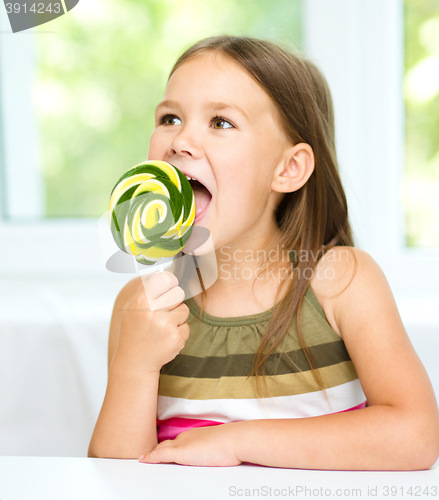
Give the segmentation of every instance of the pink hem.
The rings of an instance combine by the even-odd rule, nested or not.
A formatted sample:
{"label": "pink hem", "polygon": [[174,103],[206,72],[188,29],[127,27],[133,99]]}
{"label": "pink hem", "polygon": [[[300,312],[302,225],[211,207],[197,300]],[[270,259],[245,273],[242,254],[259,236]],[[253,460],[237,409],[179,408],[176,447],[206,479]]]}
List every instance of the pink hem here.
{"label": "pink hem", "polygon": [[183,432],[192,428],[204,427],[218,425],[223,423],[214,421],[198,419],[186,418],[171,418],[166,420],[157,420],[157,424],[158,432],[157,434],[159,443],[164,440],[175,439],[177,435]]}
{"label": "pink hem", "polygon": [[[194,428],[220,425],[224,423],[210,420],[187,418],[171,418],[166,420],[161,420],[157,419],[157,432],[158,442],[175,439],[180,433],[188,430]],[[354,407],[334,413],[335,414],[366,408],[367,401],[364,402]]]}

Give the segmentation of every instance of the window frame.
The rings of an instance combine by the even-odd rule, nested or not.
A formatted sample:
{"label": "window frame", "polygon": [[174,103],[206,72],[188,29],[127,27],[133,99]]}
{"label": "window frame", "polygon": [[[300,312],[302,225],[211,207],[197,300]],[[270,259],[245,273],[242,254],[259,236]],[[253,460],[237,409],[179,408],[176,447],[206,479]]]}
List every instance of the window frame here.
{"label": "window frame", "polygon": [[[439,267],[439,249],[413,249],[404,247],[404,216],[401,194],[402,177],[404,173],[404,110],[403,87],[404,57],[404,0],[331,0],[307,0],[304,4],[304,43],[308,56],[317,63],[326,75],[333,95],[336,121],[337,146],[342,180],[347,194],[349,210],[357,246],[369,253],[381,267],[395,295],[402,298],[423,296],[438,297]],[[334,18],[338,26],[334,30]]]}
{"label": "window frame", "polygon": [[[330,0],[303,0],[304,46],[306,54],[317,63],[327,77],[334,99],[338,153],[342,180],[345,187],[357,246],[368,252],[378,263],[386,275],[394,294],[406,297],[439,295],[435,283],[439,282],[439,250],[406,249],[403,240],[403,213],[399,194],[404,166],[404,107],[402,87],[403,65],[403,0]],[[1,244],[0,275],[35,277],[44,276],[109,278],[100,250],[97,218],[85,219],[28,220],[20,215],[20,205],[9,204],[6,214],[6,200],[0,198],[3,216],[0,220],[0,238]],[[14,193],[22,193],[21,178],[32,179],[24,186],[28,190],[23,197],[37,218],[42,212],[42,186],[38,174],[38,150],[37,131],[32,117],[29,88],[33,69],[32,42],[34,36],[45,36],[45,34],[2,34],[0,41],[0,103],[2,111],[2,148],[3,176],[8,176],[10,192],[8,198],[18,198]],[[10,29],[4,9],[0,9],[0,29]],[[14,222],[4,218],[8,214],[14,216]],[[17,88],[17,73],[22,84]]]}
{"label": "window frame", "polygon": [[5,8],[0,11],[0,124],[0,182],[5,183],[8,190],[0,188],[0,276],[5,279],[82,278],[110,279],[111,274],[106,269],[100,246],[97,218],[78,218],[42,219],[44,188],[40,172],[37,123],[32,109],[31,86],[35,62],[33,50],[34,36],[50,36],[50,31],[26,31],[12,34]]}

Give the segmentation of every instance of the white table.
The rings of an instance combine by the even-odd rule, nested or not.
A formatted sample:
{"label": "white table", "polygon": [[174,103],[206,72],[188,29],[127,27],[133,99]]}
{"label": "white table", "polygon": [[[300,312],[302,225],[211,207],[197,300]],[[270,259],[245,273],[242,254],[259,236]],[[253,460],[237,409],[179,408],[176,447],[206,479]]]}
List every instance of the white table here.
{"label": "white table", "polygon": [[113,460],[80,458],[22,457],[0,457],[0,500],[95,500],[196,499],[209,500],[237,498],[360,498],[438,498],[439,472],[438,464],[428,471],[402,472],[363,472],[315,471],[271,468],[246,465],[235,467],[192,467],[169,464],[141,464],[136,460]]}

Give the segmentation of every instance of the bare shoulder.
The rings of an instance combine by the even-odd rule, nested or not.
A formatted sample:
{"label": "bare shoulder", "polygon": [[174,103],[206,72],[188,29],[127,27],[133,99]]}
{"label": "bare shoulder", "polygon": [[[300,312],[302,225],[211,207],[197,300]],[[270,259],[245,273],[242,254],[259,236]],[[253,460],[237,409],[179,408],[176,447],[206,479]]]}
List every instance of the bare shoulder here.
{"label": "bare shoulder", "polygon": [[327,308],[343,340],[350,358],[354,366],[369,406],[389,406],[401,412],[399,422],[405,421],[400,428],[401,436],[406,437],[410,455],[417,453],[433,463],[437,460],[439,441],[439,414],[434,392],[426,371],[415,350],[405,329],[390,287],[382,269],[367,252],[351,247],[336,247],[327,253],[318,266],[324,272],[319,275],[317,271],[314,283]]}
{"label": "bare shoulder", "polygon": [[[346,308],[346,300],[349,296],[349,303],[353,305],[358,301],[362,300],[365,286],[372,287],[379,283],[382,288],[387,282],[383,272],[373,258],[366,252],[358,248],[345,246],[336,246],[327,252],[318,262],[311,282],[311,286],[331,326],[338,335],[342,337],[340,316],[344,305]],[[368,285],[364,282],[367,275]]]}
{"label": "bare shoulder", "polygon": [[108,346],[108,365],[109,367],[117,346],[119,339],[120,328],[122,319],[122,311],[123,307],[130,297],[131,297],[141,281],[141,277],[139,276],[131,280],[123,286],[116,298],[113,309],[110,326]]}

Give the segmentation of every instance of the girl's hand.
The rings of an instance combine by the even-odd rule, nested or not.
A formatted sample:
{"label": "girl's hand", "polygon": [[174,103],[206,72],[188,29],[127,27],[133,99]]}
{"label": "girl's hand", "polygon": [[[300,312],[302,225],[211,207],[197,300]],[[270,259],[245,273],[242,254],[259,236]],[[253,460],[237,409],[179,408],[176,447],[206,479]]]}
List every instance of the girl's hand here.
{"label": "girl's hand", "polygon": [[235,455],[234,450],[234,428],[233,424],[222,424],[214,426],[195,428],[181,433],[173,440],[166,440],[161,442],[149,453],[140,457],[139,461],[145,463],[175,463],[183,465],[204,466],[236,466],[242,463]]}
{"label": "girl's hand", "polygon": [[159,372],[162,366],[176,357],[184,346],[189,334],[189,326],[186,322],[189,315],[189,309],[183,302],[185,295],[183,289],[179,287],[177,277],[169,272],[159,272],[144,280],[140,280],[133,292],[122,308],[122,313],[119,339],[114,357],[127,359],[130,367],[136,371]]}

